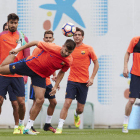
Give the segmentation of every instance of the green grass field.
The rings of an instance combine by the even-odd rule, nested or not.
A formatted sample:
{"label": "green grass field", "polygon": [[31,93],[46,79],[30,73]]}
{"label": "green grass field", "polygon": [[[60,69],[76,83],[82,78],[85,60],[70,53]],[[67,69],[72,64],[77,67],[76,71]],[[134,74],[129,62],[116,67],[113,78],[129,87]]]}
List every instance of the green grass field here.
{"label": "green grass field", "polygon": [[41,132],[41,133],[35,136],[27,135],[12,135],[13,129],[0,129],[0,140],[47,140],[45,139],[50,140],[139,140],[140,138],[140,130],[130,130],[128,134],[123,134],[121,131],[121,129],[93,129],[95,130],[87,129],[82,130],[76,129],[64,129],[62,134],[54,134],[50,132],[44,132],[44,131],[40,129],[36,129]]}

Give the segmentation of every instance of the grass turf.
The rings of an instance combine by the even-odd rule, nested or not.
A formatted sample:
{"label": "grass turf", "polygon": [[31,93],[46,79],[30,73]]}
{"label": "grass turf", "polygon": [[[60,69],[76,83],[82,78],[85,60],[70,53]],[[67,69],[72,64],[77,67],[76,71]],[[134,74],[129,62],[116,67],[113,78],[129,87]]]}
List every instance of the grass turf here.
{"label": "grass turf", "polygon": [[62,134],[54,134],[50,132],[46,132],[40,129],[36,129],[41,133],[35,136],[29,135],[12,135],[13,129],[0,129],[0,140],[47,140],[45,139],[50,140],[133,140],[139,140],[140,138],[140,130],[130,130],[128,134],[125,134],[121,132],[121,129],[93,129],[95,130],[89,129],[85,129],[81,130],[77,129],[64,129]]}

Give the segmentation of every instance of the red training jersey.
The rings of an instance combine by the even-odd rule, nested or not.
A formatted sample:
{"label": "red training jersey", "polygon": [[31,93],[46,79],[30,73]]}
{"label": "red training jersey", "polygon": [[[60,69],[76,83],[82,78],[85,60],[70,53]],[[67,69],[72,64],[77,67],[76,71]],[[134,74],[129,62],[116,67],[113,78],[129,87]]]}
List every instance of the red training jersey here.
{"label": "red training jersey", "polygon": [[140,76],[140,36],[136,37],[132,38],[132,39],[127,50],[128,51],[126,52],[133,53],[133,64],[131,70],[131,72],[130,73],[135,75]]}
{"label": "red training jersey", "polygon": [[92,47],[87,45],[83,43],[81,43],[83,44],[79,46],[75,48],[75,49],[72,53],[73,61],[72,65],[70,67],[70,73],[68,79],[70,81],[82,83],[87,83],[87,82],[89,79],[89,73],[88,69],[92,58],[92,62],[93,61],[97,59],[97,57]]}
{"label": "red training jersey", "polygon": [[[9,55],[9,51],[15,48],[17,45],[19,37],[19,33],[18,31],[14,32],[6,31],[2,31],[4,32],[0,33],[0,64],[2,63],[5,58]],[[23,51],[22,51],[18,53],[17,58],[18,60],[22,58],[23,58]],[[22,77],[21,75],[17,75],[17,74],[12,75],[8,74],[10,75],[3,75],[1,76],[12,77]]]}
{"label": "red training jersey", "polygon": [[[41,49],[37,47],[38,48],[35,48],[32,54],[34,55],[38,54],[38,55],[43,51]],[[46,78],[46,86],[50,85],[51,84],[50,77],[51,76],[47,77]]]}
{"label": "red training jersey", "polygon": [[26,60],[26,63],[29,68],[36,73],[42,77],[45,78],[53,74],[56,70],[60,69],[64,72],[66,72],[69,68],[72,62],[72,56],[70,55],[67,57],[62,57],[60,51],[61,53],[61,47],[53,43],[41,42],[38,43],[38,47],[41,50],[39,54],[38,53],[28,57]]}

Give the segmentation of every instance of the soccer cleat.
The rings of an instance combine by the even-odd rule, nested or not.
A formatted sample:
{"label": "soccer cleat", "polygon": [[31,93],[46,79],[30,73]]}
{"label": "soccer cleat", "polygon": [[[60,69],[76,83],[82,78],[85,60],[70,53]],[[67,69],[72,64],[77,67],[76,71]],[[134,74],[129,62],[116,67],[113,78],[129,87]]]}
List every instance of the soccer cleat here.
{"label": "soccer cleat", "polygon": [[20,134],[23,134],[23,131],[25,127],[24,125],[20,125],[20,123],[18,129],[20,130]]}
{"label": "soccer cleat", "polygon": [[13,134],[20,134],[20,130],[17,128],[15,128]]}
{"label": "soccer cleat", "polygon": [[79,127],[81,122],[80,120],[80,116],[78,114],[77,117],[74,113],[74,123],[76,127]]}
{"label": "soccer cleat", "polygon": [[23,134],[36,135],[37,135],[37,134],[33,132],[28,129],[26,131],[24,128]]}
{"label": "soccer cleat", "polygon": [[33,133],[38,134],[41,132],[36,131],[33,127],[32,125],[31,129]]}
{"label": "soccer cleat", "polygon": [[54,133],[56,132],[56,129],[54,128],[49,124],[45,124],[43,129],[45,130],[43,131],[50,131]]}
{"label": "soccer cleat", "polygon": [[55,134],[61,134],[62,132],[62,128],[57,128]]}
{"label": "soccer cleat", "polygon": [[124,133],[128,133],[128,124],[123,124],[122,132]]}

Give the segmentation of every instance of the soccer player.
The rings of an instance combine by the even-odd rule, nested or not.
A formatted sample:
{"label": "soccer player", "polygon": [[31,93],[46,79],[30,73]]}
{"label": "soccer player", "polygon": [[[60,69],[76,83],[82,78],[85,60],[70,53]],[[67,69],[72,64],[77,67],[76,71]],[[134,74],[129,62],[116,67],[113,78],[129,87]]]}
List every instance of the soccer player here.
{"label": "soccer player", "polygon": [[[70,55],[73,51],[76,45],[74,41],[70,39],[66,40],[66,41],[62,47],[58,46],[53,43],[49,43],[36,41],[33,41],[24,45],[25,46],[18,47],[17,45],[17,48],[10,51],[11,55],[10,55],[5,59],[0,67],[0,74],[6,75],[11,74],[13,74],[26,75],[31,77],[32,84],[34,89],[36,102],[35,103],[32,109],[30,114],[30,118],[25,128],[23,133],[26,134],[37,135],[31,131],[30,130],[33,125],[34,121],[41,109],[42,105],[44,101],[44,96],[46,89],[46,85],[45,78],[53,74],[56,70],[61,69],[58,74],[56,80],[55,84],[52,90],[49,94],[50,96],[54,96],[57,88],[65,73],[69,68],[71,64],[73,59],[71,55]],[[20,53],[21,50],[28,48],[36,45],[39,49],[40,47],[40,52],[39,54],[35,54],[31,56],[27,57],[27,59],[10,64],[8,64],[15,60],[15,55],[12,54],[15,54]]]}
{"label": "soccer player", "polygon": [[[60,115],[59,123],[55,133],[59,134],[63,133],[62,132],[63,125],[67,116],[68,110],[72,102],[72,100],[76,98],[77,102],[77,106],[76,110],[74,114],[74,122],[76,127],[79,127],[80,125],[80,119],[79,114],[81,114],[83,112],[87,96],[88,91],[88,87],[92,85],[93,83],[94,78],[98,70],[99,66],[97,58],[94,51],[92,47],[87,45],[83,43],[84,35],[84,31],[81,29],[77,27],[76,28],[76,32],[73,37],[74,40],[76,44],[76,47],[72,54],[73,60],[73,62],[71,66],[70,67],[70,74],[69,74],[67,86],[66,91],[65,101],[62,109]],[[89,77],[89,71],[88,71],[91,59],[93,60],[94,66],[92,74],[90,78]]]}
{"label": "soccer player", "polygon": [[[10,85],[6,88],[6,87],[3,87],[7,89],[5,89],[5,92],[3,88],[3,90],[4,91],[0,92],[0,111],[3,103],[4,97],[6,100],[6,94],[8,90],[10,100],[13,108],[13,114],[15,122],[15,125],[13,134],[20,134],[20,130],[18,129],[18,125],[20,121],[19,118],[18,110],[19,108],[16,96],[14,92],[14,87],[13,89],[11,85]],[[8,34],[8,25],[6,22],[3,26],[3,31],[6,31],[2,33],[0,34]],[[25,49],[23,52],[23,56],[24,58],[30,55],[30,49],[28,48],[29,49]],[[29,77],[25,76],[24,77],[24,84],[28,83],[27,82],[27,78]],[[26,36],[25,38],[26,42],[28,42],[28,38]],[[2,52],[5,53],[5,52],[6,51]],[[2,77],[4,78],[3,75]],[[1,79],[1,75],[0,77]],[[6,78],[5,79],[6,81]]]}
{"label": "soccer player", "polygon": [[124,120],[123,125],[122,132],[124,133],[128,133],[128,126],[129,118],[132,108],[133,105],[136,99],[136,98],[140,98],[140,85],[139,87],[140,81],[140,70],[139,63],[140,59],[139,61],[140,53],[139,54],[140,50],[140,38],[139,36],[137,37],[132,38],[131,42],[130,43],[126,53],[125,52],[124,63],[124,67],[123,74],[125,78],[127,78],[129,73],[128,67],[128,63],[129,59],[131,53],[133,53],[133,64],[131,70],[131,78],[130,87],[129,92],[130,90],[129,99],[126,105],[125,110]]}
{"label": "soccer player", "polygon": [[[50,96],[49,93],[50,93],[53,86],[52,85],[50,79],[50,77],[47,77],[46,80],[46,87],[45,98],[49,98],[48,99],[50,103],[48,107],[47,113],[46,122],[44,126],[44,130],[47,131],[48,131],[48,130],[53,132],[54,134],[55,130],[51,125],[52,116],[56,105],[57,103],[56,99],[55,98],[55,94],[54,96]],[[48,42],[52,43],[54,40],[53,36],[53,32],[50,30],[46,31],[45,31],[43,40],[46,42]],[[34,100],[33,101],[33,104],[30,110],[30,113],[36,100],[35,99],[35,95],[34,90],[32,84],[30,87],[30,99]],[[33,55],[35,52],[35,54],[40,52],[40,49],[39,48],[35,48],[33,52]],[[35,133],[40,133],[36,131],[33,127],[32,125],[31,130]],[[55,80],[56,75],[56,71],[53,75],[53,79]]]}

